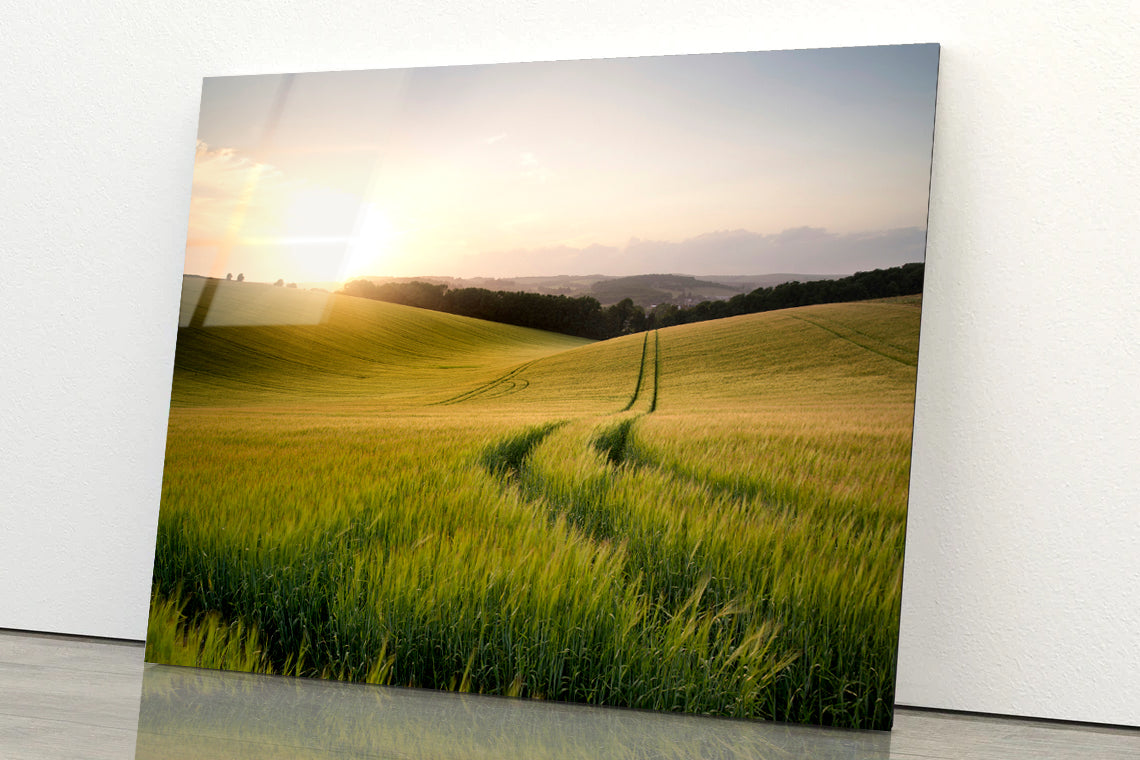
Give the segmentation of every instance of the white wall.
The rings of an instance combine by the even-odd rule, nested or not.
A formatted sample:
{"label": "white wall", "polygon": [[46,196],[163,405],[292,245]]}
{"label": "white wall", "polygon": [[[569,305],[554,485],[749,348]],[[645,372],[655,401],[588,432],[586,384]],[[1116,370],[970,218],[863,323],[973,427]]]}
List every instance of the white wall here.
{"label": "white wall", "polygon": [[551,0],[457,0],[101,2],[97,10],[0,0],[0,326],[0,626],[139,639],[145,636],[149,574],[157,514],[200,80],[207,75],[927,41],[943,43],[897,700],[906,704],[1140,725],[1140,376],[1140,238],[1137,234],[1140,136],[1138,16],[1131,0],[1103,0],[1099,3],[966,0],[829,3],[822,0],[684,3],[593,0],[572,5]]}

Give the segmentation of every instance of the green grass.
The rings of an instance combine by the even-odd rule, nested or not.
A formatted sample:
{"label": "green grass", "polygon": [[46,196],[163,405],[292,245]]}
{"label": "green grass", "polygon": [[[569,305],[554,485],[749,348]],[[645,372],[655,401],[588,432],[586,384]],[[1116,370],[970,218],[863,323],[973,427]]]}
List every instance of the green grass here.
{"label": "green grass", "polygon": [[[362,299],[220,283],[210,307],[179,332],[157,549],[148,660],[569,701],[874,728],[890,726],[919,313],[917,299],[815,306],[687,325],[597,343]],[[281,324],[249,324],[249,313],[270,315]],[[315,324],[288,324],[318,314]]]}
{"label": "green grass", "polygon": [[149,613],[146,656],[149,661],[166,664],[272,674],[272,668],[261,650],[257,629],[246,629],[240,621],[228,624],[221,621],[217,613],[201,614],[194,622],[188,622],[176,602],[161,596],[156,590]]}

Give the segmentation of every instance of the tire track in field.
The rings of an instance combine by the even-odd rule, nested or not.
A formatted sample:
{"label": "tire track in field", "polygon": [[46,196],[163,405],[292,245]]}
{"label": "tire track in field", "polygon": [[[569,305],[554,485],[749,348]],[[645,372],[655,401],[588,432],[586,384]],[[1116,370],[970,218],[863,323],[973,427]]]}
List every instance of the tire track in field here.
{"label": "tire track in field", "polygon": [[486,398],[497,398],[518,392],[529,386],[529,381],[518,376],[538,360],[533,360],[518,366],[506,373],[473,389],[441,401],[432,403],[432,405],[453,405],[481,397]]}
{"label": "tire track in field", "polygon": [[656,410],[658,399],[658,392],[660,372],[660,351],[658,330],[652,330],[653,337],[652,352],[650,348],[650,331],[645,332],[637,380],[634,392],[626,405],[619,412],[626,412],[632,410],[642,396],[649,396],[648,414]]}
{"label": "tire track in field", "polygon": [[823,319],[817,316],[815,319],[826,324],[836,326],[867,339],[867,340],[889,348],[904,356],[914,353],[911,349],[896,344],[845,324],[839,323],[833,320]]}
{"label": "tire track in field", "polygon": [[[607,459],[600,467],[579,470],[570,482],[566,472],[549,471],[536,460],[536,454],[546,443],[548,436],[567,423],[560,422],[524,428],[489,445],[482,454],[482,466],[498,479],[501,489],[512,491],[551,520],[561,520],[573,534],[593,543],[620,545],[623,549],[623,575],[631,582],[646,582],[655,614],[672,615],[689,604],[710,613],[731,602],[737,592],[724,578],[717,578],[702,537],[686,541],[679,561],[666,555],[677,547],[664,539],[664,525],[671,524],[667,516],[648,515],[627,503],[628,493],[622,487],[622,480],[641,468],[660,470],[678,481],[698,479],[680,477],[667,469],[646,463],[634,449],[633,428],[649,411],[623,415],[611,424],[583,435],[582,443]],[[717,489],[709,489],[709,496],[717,496]]]}
{"label": "tire track in field", "polygon": [[[847,335],[843,334],[832,328],[818,322],[800,316],[788,315],[789,317],[810,324],[854,345],[893,361],[911,367],[916,367],[917,360],[911,361],[894,356],[880,349],[858,341]],[[897,350],[897,347],[850,328],[845,328],[872,341],[888,346]]]}
{"label": "tire track in field", "polygon": [[706,490],[710,495],[727,497],[735,501],[758,499],[770,507],[779,501],[773,489],[762,482],[737,478],[723,478],[713,475],[694,472],[680,466],[660,461],[635,442],[634,426],[645,414],[638,414],[603,429],[593,436],[590,443],[598,453],[604,455],[609,463],[616,468],[644,469],[659,472],[677,481],[690,483]]}
{"label": "tire track in field", "polygon": [[653,393],[649,409],[649,413],[656,411],[658,404],[660,381],[661,361],[659,335],[659,331],[654,330],[654,362],[653,385]]}
{"label": "tire track in field", "polygon": [[516,393],[526,389],[530,384],[528,380],[521,378],[516,378],[504,383],[500,384],[494,388],[489,390],[480,397],[484,398],[498,398]]}
{"label": "tire track in field", "polygon": [[534,450],[546,437],[563,425],[565,421],[557,421],[526,428],[507,437],[490,446],[484,451],[481,462],[485,469],[493,475],[499,478],[504,488],[519,480],[520,475],[528,465]]}
{"label": "tire track in field", "polygon": [[[604,461],[576,472],[569,481],[557,462],[536,454],[547,442],[549,435],[568,423],[556,422],[521,429],[494,442],[483,451],[481,465],[498,480],[501,488],[512,491],[553,520],[564,520],[568,528],[589,541],[620,543],[629,551],[623,572],[631,579],[650,578],[654,604],[661,610],[678,610],[682,604],[695,604],[711,612],[732,600],[735,591],[708,571],[694,572],[693,567],[706,568],[701,539],[686,548],[683,566],[662,557],[661,528],[654,520],[631,508],[621,487],[624,480],[640,470],[659,472],[674,482],[699,487],[712,500],[725,497],[738,504],[759,497],[766,506],[772,506],[763,484],[724,482],[660,462],[637,445],[635,433],[638,422],[658,408],[662,360],[659,336],[655,330],[651,345],[648,333],[644,339],[637,387],[627,406],[618,413],[599,418],[600,424],[556,445],[582,446],[602,457]],[[630,411],[637,401],[649,397],[648,409]],[[569,450],[558,458],[576,459]]]}
{"label": "tire track in field", "polygon": [[637,379],[634,391],[628,403],[621,411],[629,411],[634,405],[639,397],[644,378],[647,352],[648,348],[648,332],[644,335],[642,350]]}
{"label": "tire track in field", "polygon": [[[605,479],[611,482],[617,477],[617,469],[627,465],[639,467],[648,466],[641,459],[631,455],[633,427],[640,418],[655,411],[658,405],[661,366],[659,333],[654,329],[651,354],[649,331],[644,335],[636,385],[634,391],[625,407],[616,414],[623,416],[614,423],[598,429],[583,441],[583,445],[604,456],[613,469],[605,473]],[[527,428],[504,437],[484,450],[482,462],[485,469],[499,479],[504,488],[516,483],[527,500],[542,500],[556,505],[560,500],[547,487],[548,478],[534,467],[532,453],[547,436],[566,422],[558,421]],[[439,403],[458,403],[478,397],[493,398],[511,393],[526,387],[529,383],[518,375],[533,362],[523,365],[477,388]],[[649,396],[648,410],[626,415],[644,394]],[[572,514],[582,511],[583,504],[562,504]],[[600,535],[596,525],[585,531],[596,538],[609,536]],[[533,474],[533,478],[521,477],[527,473]]]}
{"label": "tire track in field", "polygon": [[[506,436],[484,449],[482,457],[483,468],[497,477],[504,488],[517,487],[527,501],[544,502],[553,514],[563,514],[586,535],[597,540],[615,538],[610,529],[613,516],[603,520],[597,520],[599,510],[605,512],[612,507],[607,498],[584,500],[578,496],[559,495],[550,489],[548,476],[533,464],[533,452],[552,432],[566,423],[560,421],[529,427]],[[620,415],[615,423],[597,429],[582,441],[582,445],[604,456],[611,467],[599,473],[604,491],[617,479],[619,469],[628,463],[640,465],[629,457],[633,427],[638,419],[655,411],[658,405],[661,366],[659,333],[654,329],[651,344],[649,330],[644,334],[635,389],[627,403],[617,414],[603,416],[602,420]],[[490,398],[510,393],[516,382],[527,383],[517,375],[528,365],[524,365],[490,382],[442,403],[458,403],[475,397]],[[640,400],[648,397],[648,409],[627,415]]]}

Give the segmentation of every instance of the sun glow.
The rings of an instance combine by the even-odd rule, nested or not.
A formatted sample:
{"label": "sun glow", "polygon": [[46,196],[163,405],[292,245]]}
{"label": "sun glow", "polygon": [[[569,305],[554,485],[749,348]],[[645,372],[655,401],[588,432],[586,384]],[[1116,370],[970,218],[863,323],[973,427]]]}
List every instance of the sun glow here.
{"label": "sun glow", "polygon": [[300,281],[342,281],[364,275],[379,274],[391,254],[391,244],[397,235],[388,217],[376,204],[362,200],[359,196],[318,186],[303,185],[291,188],[277,203],[256,232],[247,226],[246,233],[236,240],[238,246],[252,253],[260,260],[270,259],[277,264],[263,274],[271,281],[274,277]]}
{"label": "sun glow", "polygon": [[375,206],[371,204],[362,204],[355,233],[347,241],[344,260],[341,267],[339,279],[343,281],[365,275],[382,273],[381,267],[392,255],[392,244],[397,236],[395,230],[387,216]]}

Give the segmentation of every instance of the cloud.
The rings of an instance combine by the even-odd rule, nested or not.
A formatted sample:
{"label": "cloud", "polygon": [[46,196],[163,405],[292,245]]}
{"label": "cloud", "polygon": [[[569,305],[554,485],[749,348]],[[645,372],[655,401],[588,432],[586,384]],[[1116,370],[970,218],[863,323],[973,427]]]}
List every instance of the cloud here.
{"label": "cloud", "polygon": [[212,149],[204,142],[198,140],[193,174],[188,241],[189,245],[216,245],[225,240],[233,240],[246,229],[257,226],[272,209],[289,184],[279,170],[270,165],[257,162],[228,148]]}
{"label": "cloud", "polygon": [[600,274],[623,275],[667,272],[703,275],[786,273],[809,274],[845,274],[921,261],[924,257],[926,233],[922,228],[903,228],[839,234],[812,227],[798,227],[771,234],[762,234],[742,229],[714,231],[676,242],[632,239],[622,248],[594,244],[586,247],[557,246],[486,254],[480,257],[482,263],[502,276],[536,274]]}
{"label": "cloud", "polygon": [[527,151],[519,153],[519,163],[522,168],[520,174],[524,179],[544,183],[555,177],[554,173],[541,162],[534,153]]}
{"label": "cloud", "polygon": [[621,248],[594,244],[586,247],[576,247],[561,245],[530,249],[482,253],[472,257],[467,266],[468,276],[542,276],[560,274],[584,274],[607,273],[613,263],[621,254]]}

